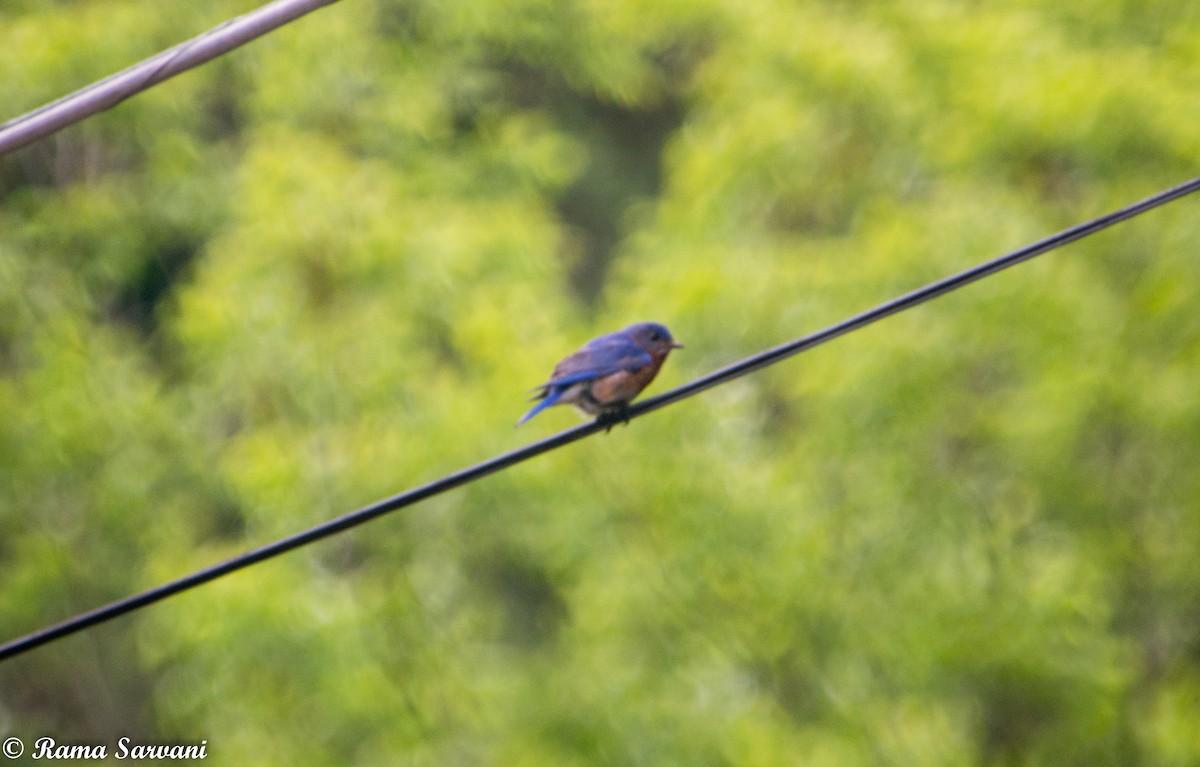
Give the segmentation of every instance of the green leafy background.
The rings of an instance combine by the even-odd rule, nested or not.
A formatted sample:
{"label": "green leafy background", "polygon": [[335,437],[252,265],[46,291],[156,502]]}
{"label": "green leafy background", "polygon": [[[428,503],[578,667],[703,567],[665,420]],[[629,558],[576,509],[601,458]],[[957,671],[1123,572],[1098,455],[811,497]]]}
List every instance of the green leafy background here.
{"label": "green leafy background", "polygon": [[[0,639],[8,639],[189,572],[578,422],[564,407],[515,430],[528,390],[583,340],[639,319],[661,320],[684,342],[651,390],[660,390],[1195,175],[1200,146],[1200,5],[1172,0],[1047,2],[626,0],[346,0],[0,161]],[[360,528],[0,664],[0,735],[110,744],[207,741],[210,763],[248,765],[1200,765],[1200,429],[1198,208],[1188,199],[777,366]],[[0,0],[0,105],[12,117],[254,7],[245,0]]]}

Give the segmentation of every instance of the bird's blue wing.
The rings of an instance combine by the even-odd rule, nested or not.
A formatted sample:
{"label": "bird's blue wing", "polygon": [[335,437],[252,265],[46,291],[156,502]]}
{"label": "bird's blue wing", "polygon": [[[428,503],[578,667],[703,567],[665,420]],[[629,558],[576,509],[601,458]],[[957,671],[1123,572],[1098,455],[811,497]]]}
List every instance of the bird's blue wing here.
{"label": "bird's blue wing", "polygon": [[561,361],[556,367],[550,383],[556,387],[599,378],[622,371],[634,371],[651,364],[653,360],[650,354],[623,334],[618,333],[602,336],[589,342],[577,352]]}

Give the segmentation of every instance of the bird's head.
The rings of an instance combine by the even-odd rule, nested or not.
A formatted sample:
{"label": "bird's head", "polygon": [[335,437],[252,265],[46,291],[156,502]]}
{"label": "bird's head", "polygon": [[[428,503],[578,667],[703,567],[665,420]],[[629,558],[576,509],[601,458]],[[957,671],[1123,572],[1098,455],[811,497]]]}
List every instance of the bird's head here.
{"label": "bird's head", "polygon": [[683,344],[676,342],[667,328],[659,323],[647,322],[633,325],[625,329],[629,337],[639,346],[655,356],[666,356],[673,348],[683,348]]}

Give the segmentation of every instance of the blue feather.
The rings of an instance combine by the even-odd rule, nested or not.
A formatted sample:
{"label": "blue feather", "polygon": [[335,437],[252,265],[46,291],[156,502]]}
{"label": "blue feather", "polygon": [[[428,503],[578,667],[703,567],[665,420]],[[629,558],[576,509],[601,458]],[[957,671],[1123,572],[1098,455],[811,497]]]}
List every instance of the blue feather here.
{"label": "blue feather", "polygon": [[556,403],[566,390],[562,387],[548,388],[546,397],[519,419],[516,425],[519,426],[525,423],[544,409]]}

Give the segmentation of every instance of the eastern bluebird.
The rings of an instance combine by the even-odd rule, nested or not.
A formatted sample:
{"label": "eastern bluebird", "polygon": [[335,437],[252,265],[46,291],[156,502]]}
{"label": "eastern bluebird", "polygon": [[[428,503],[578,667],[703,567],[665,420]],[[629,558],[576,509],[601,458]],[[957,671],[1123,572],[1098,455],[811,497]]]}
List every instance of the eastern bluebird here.
{"label": "eastern bluebird", "polygon": [[672,348],[682,348],[682,344],[675,342],[667,328],[660,324],[647,322],[635,324],[618,331],[595,338],[556,365],[548,382],[536,388],[541,389],[533,398],[542,400],[517,421],[520,426],[548,406],[573,403],[584,414],[611,417],[621,414],[630,402],[653,380]]}

